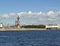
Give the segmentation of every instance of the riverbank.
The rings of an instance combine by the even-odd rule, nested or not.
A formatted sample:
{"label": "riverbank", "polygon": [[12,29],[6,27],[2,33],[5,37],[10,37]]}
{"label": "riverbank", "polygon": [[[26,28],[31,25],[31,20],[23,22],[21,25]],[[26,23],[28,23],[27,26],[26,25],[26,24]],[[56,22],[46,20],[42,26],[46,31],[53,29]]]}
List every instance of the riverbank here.
{"label": "riverbank", "polygon": [[33,30],[46,30],[46,28],[1,28],[0,31],[22,31]]}
{"label": "riverbank", "polygon": [[56,29],[51,28],[53,29],[51,29],[41,28],[0,28],[0,31],[23,31],[34,30],[60,30],[60,28]]}

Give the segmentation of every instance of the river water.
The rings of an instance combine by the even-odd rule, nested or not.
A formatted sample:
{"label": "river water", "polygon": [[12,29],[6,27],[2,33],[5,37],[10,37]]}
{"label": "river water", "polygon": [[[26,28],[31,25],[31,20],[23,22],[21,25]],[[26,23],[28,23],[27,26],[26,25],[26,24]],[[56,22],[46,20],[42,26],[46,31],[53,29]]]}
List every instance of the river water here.
{"label": "river water", "polygon": [[10,31],[0,32],[0,46],[60,46],[60,30],[48,30],[44,31],[46,30],[42,31],[36,30],[31,31],[33,30],[29,30],[27,31],[12,31],[14,32]]}

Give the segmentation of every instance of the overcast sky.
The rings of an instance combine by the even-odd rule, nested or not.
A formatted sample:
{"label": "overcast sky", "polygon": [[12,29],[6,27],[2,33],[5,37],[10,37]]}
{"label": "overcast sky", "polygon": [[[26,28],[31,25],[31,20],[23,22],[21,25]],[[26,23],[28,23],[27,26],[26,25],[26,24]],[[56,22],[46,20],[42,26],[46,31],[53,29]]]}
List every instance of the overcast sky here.
{"label": "overcast sky", "polygon": [[60,24],[60,0],[0,0],[0,21],[4,23],[6,26],[6,23],[13,24],[14,24],[15,21],[17,16],[20,16],[20,23],[23,24]]}

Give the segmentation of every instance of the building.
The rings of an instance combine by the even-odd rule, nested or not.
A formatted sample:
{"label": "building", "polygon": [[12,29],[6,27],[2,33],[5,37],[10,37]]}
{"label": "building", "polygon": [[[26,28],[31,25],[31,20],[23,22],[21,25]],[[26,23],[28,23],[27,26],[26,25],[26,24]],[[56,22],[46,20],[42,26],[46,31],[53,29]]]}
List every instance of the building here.
{"label": "building", "polygon": [[56,24],[48,24],[47,26],[46,24],[46,29],[58,29],[60,27]]}
{"label": "building", "polygon": [[15,22],[15,26],[18,28],[20,28],[20,17],[18,16],[16,21]]}
{"label": "building", "polygon": [[60,29],[60,23],[58,26],[58,29]]}
{"label": "building", "polygon": [[0,28],[4,27],[3,26],[3,25],[0,21]]}

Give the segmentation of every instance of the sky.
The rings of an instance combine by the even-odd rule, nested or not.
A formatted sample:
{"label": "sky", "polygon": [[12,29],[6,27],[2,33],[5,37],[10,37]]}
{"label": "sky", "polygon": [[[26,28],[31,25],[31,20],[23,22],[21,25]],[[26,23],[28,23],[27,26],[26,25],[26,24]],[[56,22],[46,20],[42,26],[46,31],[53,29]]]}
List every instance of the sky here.
{"label": "sky", "polygon": [[10,25],[14,25],[15,23],[15,19],[16,21],[17,16],[20,16],[20,23],[21,25],[30,24],[60,24],[60,0],[0,0],[0,22],[1,22],[5,25],[9,23]]}

